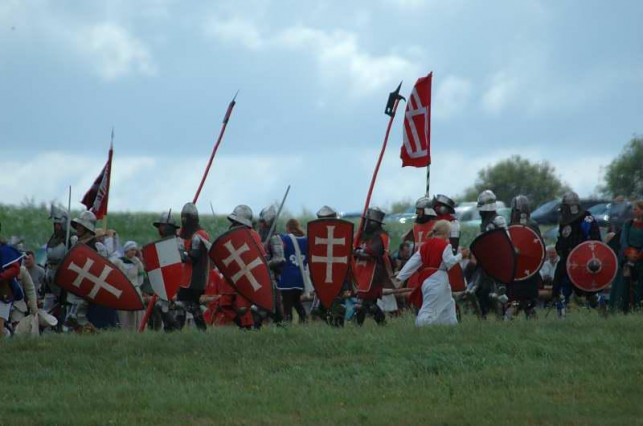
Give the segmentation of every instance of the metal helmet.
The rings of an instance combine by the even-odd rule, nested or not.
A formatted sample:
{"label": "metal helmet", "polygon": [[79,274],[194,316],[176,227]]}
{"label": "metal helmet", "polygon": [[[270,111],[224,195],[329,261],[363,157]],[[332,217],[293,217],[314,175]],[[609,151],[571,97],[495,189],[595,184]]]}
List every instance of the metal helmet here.
{"label": "metal helmet", "polygon": [[78,216],[80,217],[74,218],[71,222],[73,229],[77,229],[78,225],[83,227],[93,234],[95,234],[96,216],[90,211],[84,211]]}
{"label": "metal helmet", "polygon": [[235,207],[230,215],[227,216],[227,219],[232,222],[235,222],[252,228],[252,223],[253,213],[250,207],[242,204]]}
{"label": "metal helmet", "polygon": [[477,209],[480,211],[497,211],[497,206],[496,202],[497,200],[496,195],[490,190],[485,190],[480,193],[477,202]]}
{"label": "metal helmet", "polygon": [[382,224],[386,213],[378,207],[368,208],[366,215],[366,219],[369,221],[376,222]]}
{"label": "metal helmet", "polygon": [[415,206],[416,210],[418,209],[422,209],[425,216],[438,216],[432,207],[432,201],[429,197],[425,196],[423,196],[416,201]]}
{"label": "metal helmet", "polygon": [[263,208],[259,215],[259,220],[267,223],[270,224],[274,221],[277,215],[277,211],[274,205],[273,205]]}
{"label": "metal helmet", "polygon": [[158,220],[154,222],[153,221],[153,226],[158,227],[162,225],[167,225],[175,228],[179,228],[171,214],[171,210],[170,210],[166,212],[162,212]]}
{"label": "metal helmet", "polygon": [[562,224],[567,224],[572,222],[579,217],[583,215],[583,210],[581,207],[580,200],[578,194],[572,191],[571,191],[564,194],[562,200],[560,211],[560,220]]}
{"label": "metal helmet", "polygon": [[181,213],[181,217],[183,217],[190,216],[194,218],[198,221],[199,216],[198,211],[194,203],[188,202],[183,207]]}
{"label": "metal helmet", "polygon": [[50,210],[49,220],[50,219],[52,219],[54,224],[57,223],[64,225],[66,225],[68,221],[68,214],[65,210],[58,208],[52,204]]}
{"label": "metal helmet", "polygon": [[318,210],[316,214],[317,218],[337,218],[337,212],[332,208],[326,205],[325,205],[320,209]]}
{"label": "metal helmet", "polygon": [[512,199],[511,204],[511,223],[516,223],[527,224],[530,216],[530,208],[529,201],[527,197],[523,195],[518,195]]}
{"label": "metal helmet", "polygon": [[437,194],[432,201],[433,208],[437,213],[442,214],[455,214],[455,204],[454,200],[445,195],[441,194]]}

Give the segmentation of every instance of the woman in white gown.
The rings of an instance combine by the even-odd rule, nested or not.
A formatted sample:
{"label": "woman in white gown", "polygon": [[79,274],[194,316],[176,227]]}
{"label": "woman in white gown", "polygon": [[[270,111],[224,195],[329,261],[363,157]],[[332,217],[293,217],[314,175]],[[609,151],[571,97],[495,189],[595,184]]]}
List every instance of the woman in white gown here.
{"label": "woman in white gown", "polygon": [[450,223],[444,219],[436,222],[431,232],[433,237],[427,239],[406,264],[396,277],[401,281],[406,280],[419,269],[422,295],[422,305],[416,319],[416,325],[421,326],[433,324],[446,324],[450,325],[457,324],[456,309],[447,272],[461,260],[461,254],[454,255],[451,244],[449,245]]}

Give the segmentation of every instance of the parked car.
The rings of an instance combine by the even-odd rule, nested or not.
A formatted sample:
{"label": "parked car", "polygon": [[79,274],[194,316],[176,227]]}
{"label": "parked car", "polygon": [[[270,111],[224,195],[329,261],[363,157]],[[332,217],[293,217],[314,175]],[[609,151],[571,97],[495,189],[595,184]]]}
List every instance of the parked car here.
{"label": "parked car", "polygon": [[[480,217],[479,212],[477,208],[477,202],[473,201],[469,202],[462,202],[457,205],[455,209],[455,215],[460,222],[464,223],[472,221],[477,221],[479,226],[480,221]],[[497,201],[498,212],[506,208],[505,204],[501,201]]]}
{"label": "parked car", "polygon": [[632,203],[628,201],[622,202],[615,202],[597,205],[592,207],[588,210],[594,217],[597,221],[600,227],[608,228],[608,231],[612,231],[616,232],[621,229],[625,221],[633,217],[632,207]]}
{"label": "parked car", "polygon": [[[551,200],[543,204],[533,211],[531,215],[532,219],[541,225],[553,225],[558,224],[560,205],[561,201],[557,199]],[[600,199],[580,199],[581,208],[586,210],[596,205],[610,203],[610,200]]]}
{"label": "parked car", "polygon": [[404,224],[406,223],[410,223],[414,221],[416,217],[416,210],[414,206],[409,206],[405,211],[401,213],[389,214],[385,216],[384,221],[386,223],[400,223]]}

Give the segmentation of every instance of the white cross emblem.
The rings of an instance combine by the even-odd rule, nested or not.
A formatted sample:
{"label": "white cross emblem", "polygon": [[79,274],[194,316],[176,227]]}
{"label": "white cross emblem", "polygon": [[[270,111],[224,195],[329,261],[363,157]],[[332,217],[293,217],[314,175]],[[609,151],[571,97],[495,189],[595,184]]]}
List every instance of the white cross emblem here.
{"label": "white cross emblem", "polygon": [[334,232],[335,226],[328,225],[327,227],[328,233],[326,238],[315,237],[315,244],[326,245],[326,256],[319,256],[313,255],[311,259],[312,262],[326,263],[326,270],[325,283],[332,283],[332,266],[336,263],[347,264],[348,256],[334,257],[333,254],[334,250],[333,245],[345,245],[347,239],[343,238],[334,238]]}
{"label": "white cross emblem", "polygon": [[[405,113],[405,129],[403,137],[403,143],[410,158],[418,158],[425,157],[428,152],[428,147],[422,147],[422,141],[428,139],[428,119],[424,119],[425,127],[422,131],[423,135],[422,140],[418,134],[418,130],[415,125],[413,118],[419,115],[425,116],[429,113],[427,107],[422,104],[416,88],[414,88],[410,97],[407,110]],[[409,140],[406,127],[407,125],[411,132],[413,141]]]}
{"label": "white cross emblem", "polygon": [[91,299],[95,298],[101,288],[113,295],[118,299],[121,295],[122,291],[104,281],[113,269],[105,264],[99,277],[92,275],[89,271],[94,262],[91,258],[87,258],[84,266],[81,268],[73,262],[69,265],[68,269],[78,274],[72,284],[76,287],[79,288],[84,279],[91,281],[94,285],[92,289],[88,295]]}
{"label": "white cross emblem", "polygon": [[222,261],[226,267],[227,266],[234,261],[240,268],[238,272],[231,277],[232,281],[236,284],[239,279],[243,277],[246,277],[255,291],[259,290],[261,286],[257,281],[251,271],[262,264],[261,258],[257,257],[248,264],[245,263],[241,257],[242,254],[250,250],[248,244],[244,243],[238,250],[234,247],[231,240],[230,240],[223,244],[230,255]]}

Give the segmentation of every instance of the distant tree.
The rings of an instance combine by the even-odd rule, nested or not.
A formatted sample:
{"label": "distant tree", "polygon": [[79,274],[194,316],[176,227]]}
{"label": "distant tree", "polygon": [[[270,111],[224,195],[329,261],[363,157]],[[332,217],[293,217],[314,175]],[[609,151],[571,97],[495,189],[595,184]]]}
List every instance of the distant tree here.
{"label": "distant tree", "polygon": [[621,195],[626,197],[643,198],[643,137],[638,136],[634,136],[624,148],[619,156],[612,161],[606,168],[604,185],[600,188],[601,192],[606,195],[615,197]]}
{"label": "distant tree", "polygon": [[496,195],[498,199],[508,205],[513,197],[520,194],[525,195],[530,199],[532,209],[549,200],[560,196],[570,188],[557,177],[554,167],[546,161],[535,163],[517,156],[513,156],[508,159],[501,161],[478,172],[478,177],[473,186],[465,190],[464,199],[469,200],[476,200],[480,192],[486,189],[491,189]]}

